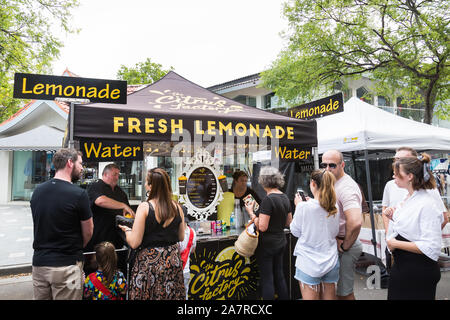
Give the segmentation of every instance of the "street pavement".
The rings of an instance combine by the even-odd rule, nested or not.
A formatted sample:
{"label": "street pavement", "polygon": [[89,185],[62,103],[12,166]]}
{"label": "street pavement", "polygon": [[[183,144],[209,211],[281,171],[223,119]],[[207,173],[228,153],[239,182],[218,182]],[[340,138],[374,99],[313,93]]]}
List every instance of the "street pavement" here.
{"label": "street pavement", "polygon": [[[10,276],[0,277],[0,300],[33,300],[33,292],[31,274],[22,274],[17,276]],[[357,273],[355,275],[355,295],[357,300],[387,300],[387,289],[370,289],[371,285],[367,286],[367,281],[368,277]],[[436,300],[450,300],[450,271],[441,273],[441,279],[437,287]]]}
{"label": "street pavement", "polygon": [[27,264],[31,264],[33,252],[32,246],[33,236],[33,225],[30,205],[26,202],[19,204],[0,205],[0,267],[22,265]]}

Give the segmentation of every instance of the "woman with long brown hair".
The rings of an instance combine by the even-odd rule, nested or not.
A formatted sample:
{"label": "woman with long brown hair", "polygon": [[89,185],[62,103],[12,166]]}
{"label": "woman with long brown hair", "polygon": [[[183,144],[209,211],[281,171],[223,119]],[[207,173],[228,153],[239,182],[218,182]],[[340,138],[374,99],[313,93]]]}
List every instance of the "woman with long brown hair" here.
{"label": "woman with long brown hair", "polygon": [[436,288],[441,276],[438,261],[441,249],[441,225],[444,219],[441,211],[436,206],[432,195],[427,191],[435,188],[436,184],[429,166],[431,159],[428,154],[423,153],[417,157],[409,157],[401,158],[394,163],[394,178],[397,186],[408,190],[406,197],[396,208],[392,218],[392,222],[387,235],[387,245],[394,258],[394,263],[391,270],[388,292],[388,300],[406,299],[435,300]]}
{"label": "woman with long brown hair", "polygon": [[295,278],[299,281],[301,293],[304,300],[314,300],[323,299],[332,300],[336,299],[335,290],[335,286],[339,279],[339,258],[336,237],[339,231],[339,218],[336,203],[337,199],[334,187],[335,182],[335,178],[333,174],[323,169],[312,171],[310,182],[310,188],[314,198],[304,203],[298,194],[295,198],[296,210],[290,228],[291,232],[298,240],[293,254],[297,256],[296,263],[296,271]]}
{"label": "woman with long brown hair", "polygon": [[182,262],[177,242],[184,239],[185,228],[183,211],[179,204],[172,199],[172,191],[168,174],[162,168],[155,168],[148,171],[145,187],[148,195],[147,201],[140,204],[137,209],[134,223],[132,229],[125,226],[119,226],[125,232],[127,243],[134,249],[139,248],[131,274],[129,299],[134,300],[185,300],[184,280],[182,270]]}

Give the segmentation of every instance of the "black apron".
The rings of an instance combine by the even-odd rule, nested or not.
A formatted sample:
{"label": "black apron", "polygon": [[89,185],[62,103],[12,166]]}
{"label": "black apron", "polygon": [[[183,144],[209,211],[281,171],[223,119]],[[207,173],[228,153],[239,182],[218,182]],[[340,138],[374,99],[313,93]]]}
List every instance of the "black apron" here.
{"label": "black apron", "polygon": [[[435,300],[436,291],[436,287],[441,277],[440,268],[437,262],[422,254],[413,253],[405,250],[395,249],[393,252],[394,262],[390,274],[388,293],[388,300]],[[400,241],[410,241],[399,235],[395,238]]]}

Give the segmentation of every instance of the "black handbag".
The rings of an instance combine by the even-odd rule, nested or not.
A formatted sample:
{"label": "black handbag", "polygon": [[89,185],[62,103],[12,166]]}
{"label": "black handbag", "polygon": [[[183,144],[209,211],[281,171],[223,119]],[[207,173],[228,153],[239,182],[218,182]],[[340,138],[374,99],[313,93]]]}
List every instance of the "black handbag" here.
{"label": "black handbag", "polygon": [[124,225],[130,228],[134,227],[133,226],[134,220],[134,218],[127,218],[123,216],[119,215],[116,215],[115,220],[115,225],[117,229],[118,227],[118,225]]}

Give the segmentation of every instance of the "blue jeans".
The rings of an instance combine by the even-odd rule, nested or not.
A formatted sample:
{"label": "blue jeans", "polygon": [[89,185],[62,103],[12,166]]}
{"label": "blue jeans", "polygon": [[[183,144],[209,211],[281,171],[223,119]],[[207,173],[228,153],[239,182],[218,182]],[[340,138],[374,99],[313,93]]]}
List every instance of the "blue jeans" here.
{"label": "blue jeans", "polygon": [[288,291],[284,274],[283,261],[284,252],[285,246],[284,246],[276,250],[267,251],[262,247],[258,247],[256,255],[260,276],[260,283],[262,298],[265,300],[274,300],[275,291],[278,295],[279,300],[285,300],[289,299]]}

